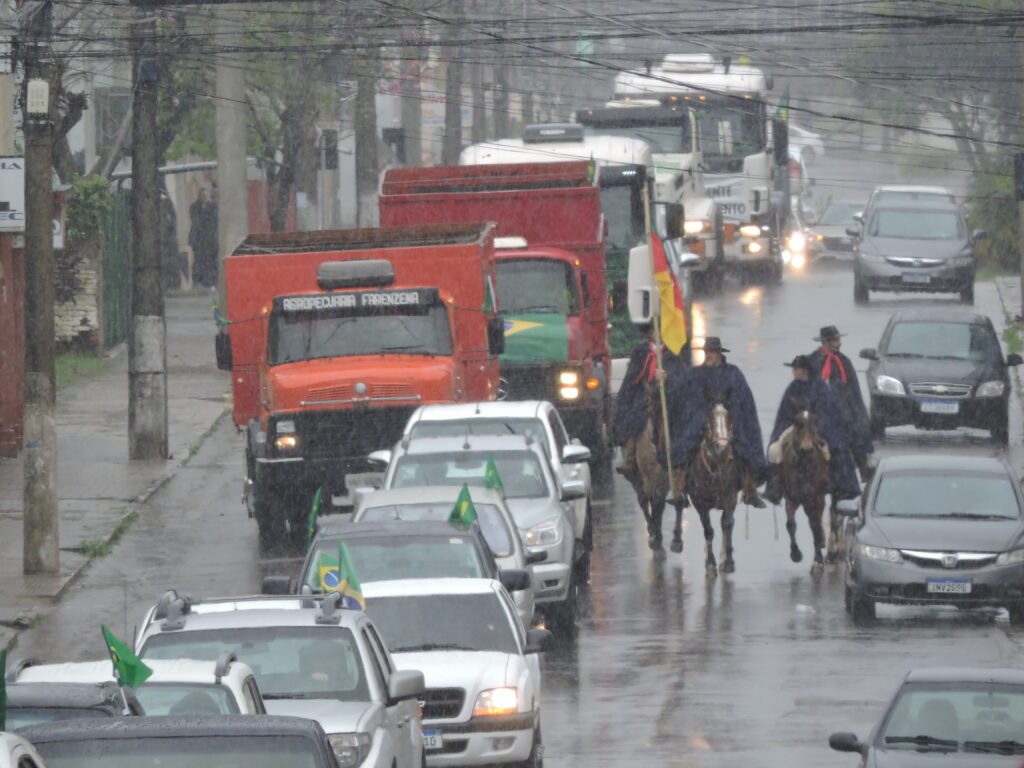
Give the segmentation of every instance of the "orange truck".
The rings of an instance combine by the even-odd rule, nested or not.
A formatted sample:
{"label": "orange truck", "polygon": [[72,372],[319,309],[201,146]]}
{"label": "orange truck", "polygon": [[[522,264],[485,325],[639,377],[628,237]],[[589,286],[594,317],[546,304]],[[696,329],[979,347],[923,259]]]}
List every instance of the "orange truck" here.
{"label": "orange truck", "polygon": [[225,260],[227,327],[217,337],[218,366],[232,373],[235,424],[246,433],[246,498],[250,516],[256,517],[263,547],[303,536],[312,499],[319,487],[332,497],[348,493],[346,477],[367,470],[366,454],[397,442],[410,413],[422,404],[490,400],[497,396],[504,327],[494,310],[493,224],[444,224],[424,226],[251,235]]}

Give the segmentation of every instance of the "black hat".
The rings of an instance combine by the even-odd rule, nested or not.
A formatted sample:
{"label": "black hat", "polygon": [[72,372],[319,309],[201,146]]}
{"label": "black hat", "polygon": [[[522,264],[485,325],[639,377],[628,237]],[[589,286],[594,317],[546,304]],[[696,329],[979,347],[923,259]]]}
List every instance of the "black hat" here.
{"label": "black hat", "polygon": [[783,363],[783,365],[796,369],[802,369],[810,372],[812,368],[810,357],[806,355],[796,355],[791,362]]}
{"label": "black hat", "polygon": [[706,352],[712,352],[725,353],[730,352],[730,350],[722,346],[721,339],[718,337],[710,336],[705,339],[702,349]]}
{"label": "black hat", "polygon": [[819,336],[813,338],[815,341],[824,342],[840,338],[846,334],[841,333],[836,326],[831,325],[829,326],[825,326],[820,329]]}

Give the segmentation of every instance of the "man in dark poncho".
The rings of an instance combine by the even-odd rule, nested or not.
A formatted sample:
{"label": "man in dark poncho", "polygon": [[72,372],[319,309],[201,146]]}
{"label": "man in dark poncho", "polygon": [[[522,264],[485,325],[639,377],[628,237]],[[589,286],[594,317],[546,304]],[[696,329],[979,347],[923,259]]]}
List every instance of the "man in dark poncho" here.
{"label": "man in dark poncho", "polygon": [[845,430],[849,438],[850,450],[861,473],[861,479],[866,482],[872,473],[874,447],[871,435],[869,418],[861,392],[858,377],[851,360],[840,351],[842,335],[836,326],[827,326],[820,329],[819,336],[814,339],[820,343],[820,348],[809,356],[813,377],[825,383],[833,392]]}
{"label": "man in dark poncho", "polygon": [[[632,351],[627,369],[615,400],[613,423],[613,443],[622,448],[622,461],[617,470],[635,487],[639,479],[639,471],[636,458],[636,441],[642,436],[650,418],[650,395],[657,397],[656,364],[651,324],[646,324],[639,329],[646,332],[647,339],[636,346]],[[673,404],[679,399],[677,382],[685,381],[689,372],[687,363],[681,357],[674,355],[662,346],[662,360],[666,378],[666,399],[669,403],[669,414],[671,423],[674,410]],[[676,427],[670,424],[670,438],[674,441]],[[680,454],[673,441],[672,450],[674,458]],[[663,449],[659,449],[659,459],[664,464]],[[677,492],[682,492],[682,482],[676,482]],[[683,466],[674,461],[672,466],[679,467]]]}
{"label": "man in dark poncho", "polygon": [[729,350],[724,348],[719,337],[707,337],[704,344],[705,361],[696,370],[698,383],[706,408],[719,401],[728,409],[732,424],[732,446],[739,465],[743,491],[743,503],[759,508],[765,508],[767,504],[758,496],[756,488],[761,477],[767,470],[762,437],[753,394],[742,372],[737,366],[727,362],[725,355]]}
{"label": "man in dark poncho", "polygon": [[769,442],[768,457],[770,464],[770,478],[764,497],[777,505],[782,499],[783,493],[780,468],[785,444],[789,437],[793,422],[794,404],[804,404],[814,415],[818,434],[828,445],[830,457],[830,484],[833,497],[844,498],[855,498],[860,492],[848,437],[834,393],[826,384],[813,375],[813,363],[807,355],[797,355],[791,363],[784,364],[793,368],[793,379],[783,394]]}

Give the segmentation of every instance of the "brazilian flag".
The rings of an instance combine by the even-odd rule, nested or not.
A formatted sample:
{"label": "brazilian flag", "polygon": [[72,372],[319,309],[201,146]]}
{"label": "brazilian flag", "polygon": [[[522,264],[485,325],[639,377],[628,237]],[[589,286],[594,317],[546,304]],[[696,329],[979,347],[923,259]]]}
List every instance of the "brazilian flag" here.
{"label": "brazilian flag", "polygon": [[119,685],[123,687],[136,688],[145,682],[152,675],[152,670],[139,659],[131,649],[121,641],[105,626],[101,626],[102,633],[113,664],[114,674]]}
{"label": "brazilian flag", "polygon": [[504,493],[504,487],[492,455],[488,457],[487,462],[485,467],[484,476],[485,487]]}
{"label": "brazilian flag", "polygon": [[449,522],[454,523],[459,523],[467,527],[478,520],[477,513],[469,491],[468,485],[464,484],[456,500],[455,504],[449,517]]}
{"label": "brazilian flag", "polygon": [[324,592],[338,592],[342,594],[345,607],[357,610],[365,610],[365,601],[350,553],[344,541],[340,541],[337,561],[332,559],[329,555],[321,553],[318,560],[318,570],[322,587]]}
{"label": "brazilian flag", "polygon": [[566,362],[568,358],[568,331],[565,315],[553,313],[530,313],[519,315],[508,315],[504,317],[505,325],[505,350],[501,357],[501,364],[531,364],[551,362]]}

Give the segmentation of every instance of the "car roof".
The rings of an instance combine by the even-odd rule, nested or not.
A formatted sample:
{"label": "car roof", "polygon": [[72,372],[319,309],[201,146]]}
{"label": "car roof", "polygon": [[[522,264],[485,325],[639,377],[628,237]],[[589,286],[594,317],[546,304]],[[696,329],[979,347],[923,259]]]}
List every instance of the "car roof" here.
{"label": "car roof", "polygon": [[435,404],[423,406],[414,414],[417,421],[462,421],[476,418],[491,420],[502,417],[518,418],[531,417],[538,417],[550,403],[539,400],[525,400],[523,401],[493,401],[474,403],[444,404]]}
{"label": "car roof", "polygon": [[930,195],[920,199],[904,199],[876,202],[872,207],[872,211],[892,211],[908,213],[930,212],[955,213],[961,213],[961,208],[955,201],[936,196]]}
{"label": "car roof", "polygon": [[[368,521],[354,522],[350,520],[331,520],[320,517],[318,521],[318,531],[317,540],[324,538],[339,538],[343,537],[347,540],[383,536],[408,538],[437,537],[452,537],[473,538],[477,535],[472,528],[467,528],[460,523],[436,520],[426,521]],[[365,498],[376,498],[377,491]],[[461,489],[456,489],[455,497]]]}
{"label": "car roof", "polygon": [[879,463],[879,472],[911,470],[932,470],[946,472],[964,471],[969,472],[995,472],[1012,476],[1004,460],[999,457],[956,454],[898,454],[885,457]]}
{"label": "car roof", "polygon": [[[113,682],[112,663],[108,660],[101,661],[28,665],[20,673],[17,682],[36,684],[55,682],[90,683]],[[208,684],[220,677],[217,673],[218,662],[192,659],[170,659],[168,660],[147,660],[146,664],[151,668],[153,674],[146,682],[155,683],[187,683]],[[229,676],[239,662],[233,662],[224,676]]]}
{"label": "car roof", "polygon": [[[364,498],[360,505],[360,509],[391,505],[423,503],[454,502],[461,491],[461,487],[454,485],[447,486],[418,486],[376,490]],[[505,500],[501,492],[483,487],[473,486],[472,493],[474,502],[501,506]],[[359,522],[352,524],[361,526],[367,523]],[[397,525],[411,525],[407,522],[401,522]]]}
{"label": "car roof", "polygon": [[947,682],[958,683],[962,682],[1001,683],[1024,686],[1024,670],[1009,668],[978,668],[956,667],[930,667],[911,670],[906,677],[906,682]]}
{"label": "car roof", "polygon": [[921,308],[901,310],[893,314],[890,322],[894,323],[903,322],[919,322],[923,321],[942,322],[960,324],[984,324],[988,323],[988,317],[983,314],[966,310],[957,309],[942,307],[944,308]]}
{"label": "car roof", "polygon": [[953,196],[953,192],[949,189],[941,186],[917,185],[881,185],[875,188],[875,193],[891,192],[896,193],[916,193],[926,195],[946,195]]}
{"label": "car roof", "polygon": [[418,438],[409,442],[402,450],[406,455],[416,455],[450,453],[511,452],[537,451],[535,442],[519,435],[485,436],[470,435],[456,437]]}
{"label": "car roof", "polygon": [[186,610],[172,626],[168,627],[168,618],[155,610],[147,631],[162,634],[169,634],[198,630],[241,629],[276,627],[316,627],[353,629],[362,613],[339,605],[330,614],[330,619],[325,618],[324,612],[321,608],[325,600],[333,599],[330,595],[275,596],[258,595],[238,597],[208,598],[200,600],[185,599]]}
{"label": "car roof", "polygon": [[434,579],[408,579],[368,582],[363,585],[363,593],[365,598],[408,596],[488,594],[495,592],[500,585],[496,580],[479,578],[438,578]]}
{"label": "car roof", "polygon": [[113,707],[119,714],[123,705],[120,689],[113,680],[102,682],[25,682],[7,683],[8,705],[13,708],[22,707],[62,707],[78,709]]}
{"label": "car roof", "polygon": [[266,715],[191,715],[177,716],[120,717],[103,720],[69,720],[29,726],[18,731],[33,744],[87,740],[152,738],[157,737],[252,736],[298,736],[319,739],[320,727],[315,721],[303,718]]}

